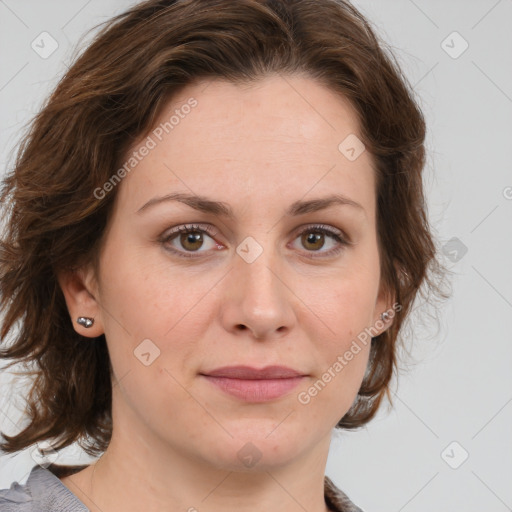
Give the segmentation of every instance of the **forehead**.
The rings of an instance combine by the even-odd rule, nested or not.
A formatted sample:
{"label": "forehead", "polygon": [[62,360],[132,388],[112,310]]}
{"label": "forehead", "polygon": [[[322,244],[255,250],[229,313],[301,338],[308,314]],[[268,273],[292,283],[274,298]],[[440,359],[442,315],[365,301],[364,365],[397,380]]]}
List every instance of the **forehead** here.
{"label": "forehead", "polygon": [[303,196],[310,190],[316,195],[325,191],[356,195],[359,201],[371,202],[369,195],[374,193],[374,179],[370,155],[364,150],[357,159],[350,161],[338,147],[349,137],[358,137],[360,132],[357,114],[347,99],[308,77],[274,75],[250,84],[236,84],[221,80],[209,80],[189,85],[167,103],[146,138],[134,145],[131,151],[137,151],[145,145],[152,147],[122,182],[121,200],[139,204],[151,194],[181,190],[211,197],[213,189],[222,196],[217,199],[229,201],[244,191],[263,201],[275,194]]}

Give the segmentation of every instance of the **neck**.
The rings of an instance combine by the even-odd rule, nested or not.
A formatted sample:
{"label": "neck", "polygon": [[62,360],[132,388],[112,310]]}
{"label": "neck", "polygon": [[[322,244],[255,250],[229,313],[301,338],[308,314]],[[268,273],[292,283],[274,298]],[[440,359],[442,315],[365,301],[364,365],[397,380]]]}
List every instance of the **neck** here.
{"label": "neck", "polygon": [[277,510],[289,512],[329,512],[324,500],[324,479],[326,456],[319,457],[308,454],[290,465],[257,471],[238,472],[207,466],[201,461],[182,457],[179,453],[169,454],[165,461],[149,457],[147,452],[139,446],[123,442],[123,438],[113,437],[108,449],[97,462],[76,474],[62,479],[63,483],[93,512],[133,512],[143,510],[150,512],[176,512],[185,510],[189,512],[216,510],[244,512],[252,512],[256,510]]}

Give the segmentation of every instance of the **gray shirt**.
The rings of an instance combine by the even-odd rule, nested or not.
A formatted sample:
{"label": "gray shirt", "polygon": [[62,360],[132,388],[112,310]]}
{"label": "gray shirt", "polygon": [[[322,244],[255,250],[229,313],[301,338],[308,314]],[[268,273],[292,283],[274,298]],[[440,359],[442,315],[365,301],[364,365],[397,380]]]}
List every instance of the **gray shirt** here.
{"label": "gray shirt", "polygon": [[[85,468],[87,466],[58,466],[54,464],[47,468],[37,465],[33,467],[25,484],[21,485],[17,482],[13,482],[9,489],[0,489],[0,512],[90,512],[87,507],[60,481],[59,477],[72,474]],[[344,493],[336,487],[326,475],[324,479],[325,487],[325,502],[333,512],[363,512],[360,508],[356,507]]]}

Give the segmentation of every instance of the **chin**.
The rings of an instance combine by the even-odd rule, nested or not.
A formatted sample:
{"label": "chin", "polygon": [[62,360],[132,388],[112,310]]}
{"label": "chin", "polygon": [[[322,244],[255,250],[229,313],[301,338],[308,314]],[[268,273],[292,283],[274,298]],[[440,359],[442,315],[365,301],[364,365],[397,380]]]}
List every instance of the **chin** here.
{"label": "chin", "polygon": [[223,440],[212,440],[212,445],[216,447],[213,451],[210,446],[206,449],[203,456],[214,466],[224,470],[240,472],[257,472],[271,470],[277,467],[289,465],[295,459],[301,455],[306,446],[304,439],[291,435],[289,431],[282,430],[279,435],[278,431],[282,425],[277,428],[269,429],[265,427],[260,429],[253,426],[251,434],[245,430],[238,432],[234,429],[228,429],[233,438],[226,434]]}

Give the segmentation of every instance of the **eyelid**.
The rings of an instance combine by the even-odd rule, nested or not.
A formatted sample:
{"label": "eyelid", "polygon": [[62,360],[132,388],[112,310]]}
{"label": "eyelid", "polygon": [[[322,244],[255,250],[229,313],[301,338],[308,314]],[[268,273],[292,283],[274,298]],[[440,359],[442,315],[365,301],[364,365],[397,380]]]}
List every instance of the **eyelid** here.
{"label": "eyelid", "polygon": [[346,232],[338,228],[329,225],[316,223],[302,225],[293,232],[294,235],[299,235],[305,231],[314,231],[315,229],[321,232],[326,232],[326,233],[334,236],[335,235],[343,239],[344,243],[350,245],[354,245],[350,238],[346,233]]}
{"label": "eyelid", "polygon": [[[329,225],[321,224],[307,224],[299,227],[293,231],[294,240],[303,233],[308,231],[313,232],[317,231],[330,236],[338,242],[338,247],[325,252],[313,251],[305,251],[305,258],[318,259],[333,257],[343,250],[345,246],[355,245],[343,230]],[[204,232],[213,238],[218,236],[221,233],[213,225],[207,224],[193,224],[183,224],[175,227],[165,232],[158,237],[158,241],[163,244],[170,241],[170,239],[183,232]],[[207,257],[209,251],[203,251],[196,253],[188,251],[179,251],[175,249],[166,249],[180,257],[191,258]],[[320,256],[315,256],[316,252]]]}
{"label": "eyelid", "polygon": [[[212,225],[208,224],[199,224],[194,223],[190,224],[184,224],[177,226],[169,231],[163,232],[165,233],[158,238],[162,239],[166,239],[170,236],[185,231],[204,231],[212,237],[218,236],[221,232]],[[297,228],[291,233],[294,235],[300,234],[306,230],[313,230],[315,229],[324,230],[331,234],[340,236],[348,244],[353,245],[354,243],[346,233],[346,232],[338,228],[323,224],[316,223],[303,225]]]}

